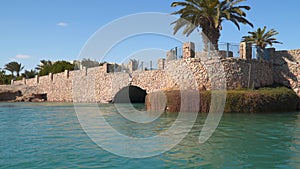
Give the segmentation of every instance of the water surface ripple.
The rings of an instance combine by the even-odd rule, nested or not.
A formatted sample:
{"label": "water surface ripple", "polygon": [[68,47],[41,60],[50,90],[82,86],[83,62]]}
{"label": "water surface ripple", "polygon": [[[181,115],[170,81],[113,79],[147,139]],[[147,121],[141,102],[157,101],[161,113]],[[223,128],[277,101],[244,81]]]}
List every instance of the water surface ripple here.
{"label": "water surface ripple", "polygon": [[[218,128],[211,138],[205,143],[200,145],[198,142],[199,134],[207,115],[200,114],[192,130],[184,140],[174,148],[167,152],[158,156],[144,159],[133,159],[116,156],[102,149],[92,142],[81,128],[72,104],[56,103],[0,103],[0,168],[116,168],[209,168],[300,168],[300,113],[262,114],[224,114]],[[112,105],[104,105],[106,119],[115,129],[124,134],[137,137],[147,137],[152,136],[167,129],[176,120],[176,115],[163,115],[157,120],[151,124],[136,124],[121,117],[116,113]],[[121,140],[111,140],[106,140],[120,145]],[[104,127],[101,132],[106,132]]]}

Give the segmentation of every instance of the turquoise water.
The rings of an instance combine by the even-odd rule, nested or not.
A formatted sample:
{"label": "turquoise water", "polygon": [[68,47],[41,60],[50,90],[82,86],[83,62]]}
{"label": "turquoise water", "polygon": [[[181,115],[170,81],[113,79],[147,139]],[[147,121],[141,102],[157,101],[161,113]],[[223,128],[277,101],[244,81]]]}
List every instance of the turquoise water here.
{"label": "turquoise water", "polygon": [[[198,143],[199,134],[207,115],[199,115],[197,120],[192,130],[185,139],[172,149],[158,156],[142,159],[136,159],[121,157],[110,153],[104,150],[91,141],[82,129],[79,123],[72,104],[39,103],[0,103],[0,168],[112,168],[229,168],[300,168],[300,113],[262,114],[224,114],[218,128],[209,140],[203,144]],[[160,123],[155,123],[151,126],[144,125],[139,125],[131,126],[132,123],[124,123],[124,119],[119,117],[115,112],[112,105],[105,105],[105,117],[121,132],[129,135],[142,137],[143,133],[147,133],[144,135],[153,135],[168,128],[172,122],[176,119],[176,115],[164,115],[159,118]]]}

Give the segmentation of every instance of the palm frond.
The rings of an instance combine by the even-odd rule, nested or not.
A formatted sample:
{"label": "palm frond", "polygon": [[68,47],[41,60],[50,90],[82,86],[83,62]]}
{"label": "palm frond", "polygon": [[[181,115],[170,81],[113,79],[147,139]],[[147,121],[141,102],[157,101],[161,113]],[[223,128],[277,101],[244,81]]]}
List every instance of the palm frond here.
{"label": "palm frond", "polygon": [[273,44],[278,43],[278,44],[282,44],[282,42],[277,41],[277,39],[273,37],[279,34],[275,29],[270,29],[272,30],[267,31],[267,27],[265,26],[262,28],[258,28],[256,31],[252,32],[248,32],[249,36],[243,36],[242,41],[250,42],[256,44],[256,46],[258,46],[263,49],[268,45],[273,46]]}

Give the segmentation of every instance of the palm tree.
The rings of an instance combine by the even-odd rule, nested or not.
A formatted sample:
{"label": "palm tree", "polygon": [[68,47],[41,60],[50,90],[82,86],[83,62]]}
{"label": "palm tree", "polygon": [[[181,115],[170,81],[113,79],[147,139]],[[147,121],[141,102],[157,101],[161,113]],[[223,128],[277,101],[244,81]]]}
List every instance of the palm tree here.
{"label": "palm tree", "polygon": [[16,69],[15,70],[17,74],[17,78],[18,77],[20,76],[20,72],[24,69],[25,66],[22,66],[21,63],[17,63],[15,66]]}
{"label": "palm tree", "polygon": [[12,77],[13,75],[13,73],[16,72],[17,76],[17,78],[20,74],[20,73],[24,68],[25,67],[21,65],[23,64],[13,61],[15,62],[11,62],[7,64],[6,64],[4,69],[5,69],[11,72]]}
{"label": "palm tree", "polygon": [[267,45],[273,46],[274,43],[277,43],[282,44],[282,42],[277,41],[277,39],[273,37],[279,34],[275,29],[272,29],[268,31],[266,31],[266,27],[265,25],[263,29],[259,28],[256,31],[252,32],[247,32],[251,35],[247,36],[243,36],[242,39],[243,42],[247,42],[255,44],[258,47],[262,49],[265,49]]}
{"label": "palm tree", "polygon": [[6,64],[4,68],[6,70],[10,72],[12,77],[13,77],[13,74],[15,71],[14,67],[11,61],[10,63]]}
{"label": "palm tree", "polygon": [[37,76],[37,72],[34,70],[29,70],[31,71],[25,70],[24,74],[23,72],[23,77],[28,78],[26,79],[30,78],[34,78],[35,76],[36,74]]}
{"label": "palm tree", "polygon": [[204,46],[206,51],[208,48],[209,42],[213,43],[210,49],[216,48],[214,49],[218,50],[218,43],[220,36],[220,32],[222,29],[222,25],[221,25],[224,20],[228,20],[234,23],[240,31],[239,23],[247,24],[253,27],[253,24],[249,22],[246,18],[246,14],[243,10],[250,10],[250,6],[236,6],[236,5],[246,0],[224,0],[220,2],[219,0],[186,0],[183,2],[173,2],[170,6],[175,7],[181,6],[184,7],[179,10],[172,13],[174,15],[180,15],[180,18],[171,24],[175,24],[174,28],[174,35],[182,28],[184,28],[183,33],[188,37],[195,29],[202,28],[203,40]]}
{"label": "palm tree", "polygon": [[256,45],[257,54],[257,58],[260,59],[267,57],[264,55],[265,51],[265,49],[267,46],[268,45],[273,46],[274,43],[282,44],[282,42],[277,41],[277,39],[273,37],[279,34],[275,29],[272,29],[268,31],[267,30],[266,26],[265,25],[263,29],[259,28],[255,31],[253,32],[248,32],[249,36],[243,36],[242,39],[243,37],[242,41],[245,42],[251,43]]}
{"label": "palm tree", "polygon": [[46,75],[50,73],[53,66],[52,62],[49,60],[41,60],[39,66],[38,64],[36,68],[35,68],[39,73],[39,75]]}
{"label": "palm tree", "polygon": [[40,63],[40,65],[36,65],[38,66],[34,69],[39,70],[40,70],[44,69],[48,67],[51,67],[52,66],[52,62],[49,60],[41,60]]}

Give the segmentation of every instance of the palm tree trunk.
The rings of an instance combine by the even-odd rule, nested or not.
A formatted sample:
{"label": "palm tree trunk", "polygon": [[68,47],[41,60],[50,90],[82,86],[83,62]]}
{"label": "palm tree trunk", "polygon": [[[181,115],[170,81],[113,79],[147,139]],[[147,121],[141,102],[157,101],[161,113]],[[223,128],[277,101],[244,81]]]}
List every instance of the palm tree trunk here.
{"label": "palm tree trunk", "polygon": [[256,47],[257,59],[260,60],[264,60],[264,49],[262,47],[258,46]]}
{"label": "palm tree trunk", "polygon": [[219,29],[212,26],[202,26],[202,39],[204,47],[204,51],[219,50],[218,46],[218,42],[220,37],[220,31]]}

